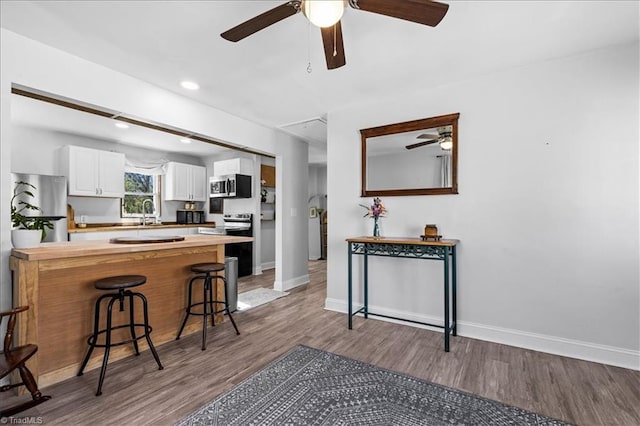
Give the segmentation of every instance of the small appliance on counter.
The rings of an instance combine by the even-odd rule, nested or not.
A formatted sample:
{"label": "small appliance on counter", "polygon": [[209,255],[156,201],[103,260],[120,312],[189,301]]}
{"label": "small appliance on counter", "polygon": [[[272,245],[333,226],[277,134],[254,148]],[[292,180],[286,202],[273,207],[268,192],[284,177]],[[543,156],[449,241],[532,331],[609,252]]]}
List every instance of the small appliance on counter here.
{"label": "small appliance on counter", "polygon": [[205,212],[202,210],[190,210],[180,209],[176,211],[176,224],[201,224],[205,223]]}

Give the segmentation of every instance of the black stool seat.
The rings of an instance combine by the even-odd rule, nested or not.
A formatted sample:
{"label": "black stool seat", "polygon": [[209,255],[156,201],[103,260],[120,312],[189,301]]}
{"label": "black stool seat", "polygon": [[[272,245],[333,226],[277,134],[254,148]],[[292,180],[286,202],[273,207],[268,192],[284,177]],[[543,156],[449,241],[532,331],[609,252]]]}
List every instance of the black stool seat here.
{"label": "black stool seat", "polygon": [[[94,282],[94,287],[99,290],[109,290],[118,291],[104,294],[97,299],[95,304],[93,332],[87,341],[89,348],[77,375],[81,377],[93,351],[97,347],[105,349],[96,396],[101,395],[101,390],[106,372],[109,355],[111,347],[132,343],[135,351],[135,356],[139,355],[138,340],[145,338],[160,371],[163,367],[150,337],[152,329],[149,325],[147,299],[142,293],[129,291],[129,288],[136,287],[146,283],[146,277],[141,275],[122,275],[103,278]],[[124,312],[125,297],[129,299],[129,323],[113,326],[112,321],[114,303],[119,302],[119,312]],[[141,301],[143,309],[143,323],[136,323],[134,319],[134,297]],[[112,341],[112,331],[124,328],[129,328],[130,338],[119,341]],[[107,317],[105,329],[99,329],[102,300],[107,300]],[[97,343],[100,336],[104,336],[104,343]]]}
{"label": "black stool seat", "polygon": [[209,273],[223,271],[225,270],[225,264],[221,263],[202,263],[198,264],[191,265],[191,271],[197,273]]}
{"label": "black stool seat", "polygon": [[146,283],[146,277],[141,275],[123,275],[121,276],[117,276],[109,277],[98,280],[94,284],[94,288],[101,290],[116,290],[135,287],[139,286]]}
{"label": "black stool seat", "polygon": [[[222,312],[227,314],[238,336],[240,333],[237,327],[229,309],[228,301],[227,280],[221,275],[213,274],[225,270],[225,263],[211,262],[213,263],[203,263],[193,264],[190,269],[194,272],[198,274],[189,280],[188,293],[188,301],[184,318],[176,339],[179,340],[190,315],[202,316],[203,317],[201,350],[206,350],[207,321],[207,317],[211,315],[211,324],[215,327],[215,314]],[[192,302],[192,292],[193,284],[198,280],[203,280],[203,302]],[[224,301],[216,300],[213,294],[213,280],[218,280],[222,281],[224,292]],[[194,312],[193,308],[202,305],[202,312]],[[222,305],[222,309],[216,310],[215,305]]]}

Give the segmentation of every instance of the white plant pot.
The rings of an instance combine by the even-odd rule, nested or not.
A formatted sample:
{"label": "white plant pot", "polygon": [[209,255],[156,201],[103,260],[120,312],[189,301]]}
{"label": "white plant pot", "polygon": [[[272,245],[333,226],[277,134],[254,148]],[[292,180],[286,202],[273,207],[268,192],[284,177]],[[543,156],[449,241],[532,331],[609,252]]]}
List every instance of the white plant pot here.
{"label": "white plant pot", "polygon": [[14,229],[15,230],[11,230],[11,239],[13,247],[18,249],[33,248],[37,247],[40,245],[42,234],[41,230]]}

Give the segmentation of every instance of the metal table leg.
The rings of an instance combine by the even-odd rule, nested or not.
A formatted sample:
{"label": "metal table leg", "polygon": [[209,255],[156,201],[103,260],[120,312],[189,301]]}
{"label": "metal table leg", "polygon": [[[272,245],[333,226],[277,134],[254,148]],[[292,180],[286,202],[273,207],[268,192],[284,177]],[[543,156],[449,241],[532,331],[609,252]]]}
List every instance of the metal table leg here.
{"label": "metal table leg", "polygon": [[449,301],[450,294],[449,293],[449,248],[445,247],[443,250],[444,254],[444,338],[445,352],[449,352],[449,331],[450,333],[449,306],[450,302]]}

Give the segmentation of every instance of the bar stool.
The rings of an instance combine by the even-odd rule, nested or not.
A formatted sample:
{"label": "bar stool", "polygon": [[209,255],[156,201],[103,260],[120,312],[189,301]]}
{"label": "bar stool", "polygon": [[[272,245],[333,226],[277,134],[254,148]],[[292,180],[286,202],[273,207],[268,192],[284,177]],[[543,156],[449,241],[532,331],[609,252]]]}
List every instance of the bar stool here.
{"label": "bar stool", "polygon": [[[149,326],[147,301],[146,297],[141,293],[128,290],[146,283],[146,277],[139,275],[124,275],[104,278],[96,281],[93,286],[99,290],[117,290],[117,293],[110,293],[102,295],[96,300],[95,307],[93,333],[88,339],[89,348],[77,375],[81,376],[93,351],[97,346],[105,349],[96,396],[100,396],[105,375],[111,347],[133,343],[136,357],[140,354],[137,341],[144,337],[161,371],[163,368],[150,336],[153,327]],[[118,300],[120,313],[124,311],[125,296],[129,298],[129,323],[115,326],[112,325],[112,311],[114,303]],[[121,328],[130,328],[131,339],[116,342],[112,342],[112,331]],[[142,300],[144,319],[144,323],[135,323],[134,316],[134,297]],[[101,305],[103,300],[108,300],[106,329],[99,330]],[[105,344],[98,343],[98,339],[101,334],[105,334]],[[136,334],[136,328],[142,328],[142,334]]]}
{"label": "bar stool", "polygon": [[[198,274],[189,280],[188,301],[184,318],[176,339],[178,341],[190,315],[203,316],[202,339],[202,350],[206,350],[207,322],[207,316],[211,315],[212,326],[215,326],[215,314],[222,312],[227,314],[238,336],[240,333],[232,316],[228,304],[228,297],[227,282],[224,277],[213,273],[217,272],[224,271],[225,267],[224,263],[200,263],[191,266],[191,271]],[[193,284],[198,280],[203,280],[203,302],[192,303],[192,290]],[[215,300],[213,293],[213,280],[221,280],[224,288],[224,301]],[[199,305],[203,306],[202,312],[193,312],[192,309]],[[222,309],[216,310],[215,305],[224,305]]]}

